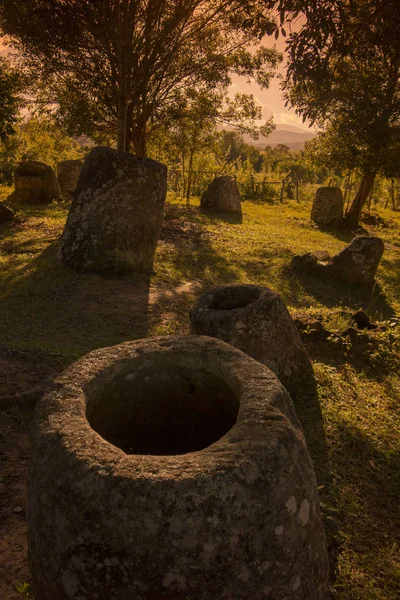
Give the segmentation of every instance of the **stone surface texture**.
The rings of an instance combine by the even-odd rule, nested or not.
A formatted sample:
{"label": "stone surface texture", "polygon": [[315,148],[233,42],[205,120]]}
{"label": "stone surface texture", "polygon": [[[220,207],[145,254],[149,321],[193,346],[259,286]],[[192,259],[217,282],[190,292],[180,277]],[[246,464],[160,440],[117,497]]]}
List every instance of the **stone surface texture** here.
{"label": "stone surface texture", "polygon": [[311,220],[318,225],[325,226],[339,226],[343,220],[344,201],[341,189],[337,187],[322,187],[317,189],[311,212]]}
{"label": "stone surface texture", "polygon": [[80,174],[82,169],[83,163],[80,159],[76,160],[67,160],[60,162],[57,166],[57,176],[62,196],[67,199],[71,198],[76,189]]}
{"label": "stone surface texture", "polygon": [[[38,600],[91,600],[97,598],[111,600],[264,600],[327,600],[327,557],[313,469],[302,431],[288,393],[269,369],[220,340],[195,336],[177,336],[141,340],[94,351],[64,371],[37,406],[34,419],[27,512],[30,565]],[[165,409],[164,422],[175,438],[184,435],[179,418],[183,406],[207,429],[213,424],[206,411],[189,397],[198,393],[193,382],[197,377],[213,381],[210,394],[201,397],[216,411],[235,407],[236,421],[221,438],[200,450],[173,455],[128,454],[99,435],[88,422],[107,425],[107,411],[115,417],[122,404],[108,389],[125,390],[125,410],[118,416],[121,428],[133,417],[138,404],[145,398],[145,407]],[[173,394],[163,406],[163,391],[180,372],[187,400],[181,406]],[[144,440],[154,423],[152,418],[136,434]],[[218,385],[227,393],[214,395]],[[141,396],[147,385],[152,392]]]}
{"label": "stone surface texture", "polygon": [[0,223],[10,221],[14,219],[14,212],[10,209],[0,202]]}
{"label": "stone surface texture", "polygon": [[384,251],[384,243],[381,238],[370,236],[360,236],[353,239],[350,244],[337,254],[330,259],[328,263],[322,261],[318,252],[311,252],[303,255],[293,256],[291,263],[291,267],[298,272],[307,272],[337,278],[351,284],[372,285],[375,280],[375,275]]}
{"label": "stone surface texture", "polygon": [[305,339],[312,341],[317,340],[326,340],[331,336],[331,332],[325,327],[322,321],[322,317],[316,318],[311,315],[307,313],[300,313],[302,314],[297,314],[293,321],[295,325],[301,334],[305,336]]}
{"label": "stone surface texture", "polygon": [[230,176],[218,176],[209,185],[207,189],[201,197],[201,208],[210,212],[223,212],[236,214],[240,219],[242,218],[241,199],[236,180]]}
{"label": "stone surface texture", "polygon": [[78,271],[109,272],[151,272],[157,243],[162,226],[164,205],[167,187],[167,168],[159,162],[145,158],[138,158],[130,154],[103,147],[97,147],[90,152],[83,166],[61,241],[61,259],[63,264],[71,267]]}
{"label": "stone surface texture", "polygon": [[15,202],[23,204],[49,203],[60,197],[60,191],[57,179],[52,168],[46,164],[36,161],[27,161],[20,164],[14,172],[14,178],[15,190],[10,197]]}
{"label": "stone surface texture", "polygon": [[313,379],[313,370],[300,336],[280,295],[269,288],[253,285],[227,285],[214,288],[200,296],[193,306],[190,314],[191,332],[195,334],[206,335],[218,338],[241,350],[270,368],[287,388],[295,399],[299,387],[308,386]]}
{"label": "stone surface texture", "polygon": [[374,284],[375,275],[384,251],[384,244],[383,240],[377,237],[369,236],[360,236],[353,239],[350,244],[332,258],[327,267],[330,273],[336,275],[350,283],[370,284]]}
{"label": "stone surface texture", "polygon": [[318,257],[318,254],[315,252],[311,252],[301,255],[297,255],[292,258],[290,267],[295,271],[300,272],[306,272],[319,273],[324,274],[326,270],[326,263],[321,261]]}

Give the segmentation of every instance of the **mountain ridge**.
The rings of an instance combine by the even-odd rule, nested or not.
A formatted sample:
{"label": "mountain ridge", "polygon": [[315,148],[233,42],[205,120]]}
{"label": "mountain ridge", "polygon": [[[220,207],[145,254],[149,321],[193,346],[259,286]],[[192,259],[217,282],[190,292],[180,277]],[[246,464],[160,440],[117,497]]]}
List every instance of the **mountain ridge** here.
{"label": "mountain ridge", "polygon": [[277,125],[276,129],[267,137],[260,135],[258,140],[254,140],[247,134],[242,135],[245,143],[252,145],[258,148],[265,148],[265,146],[269,146],[273,148],[281,144],[288,146],[291,150],[303,150],[306,142],[316,137],[317,134],[313,132],[308,132],[295,126]]}

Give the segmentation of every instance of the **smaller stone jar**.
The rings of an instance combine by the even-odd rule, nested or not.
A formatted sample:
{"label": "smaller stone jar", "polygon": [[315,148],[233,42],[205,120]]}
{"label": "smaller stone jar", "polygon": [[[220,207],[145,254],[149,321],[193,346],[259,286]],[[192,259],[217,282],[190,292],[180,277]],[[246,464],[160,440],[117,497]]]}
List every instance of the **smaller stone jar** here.
{"label": "smaller stone jar", "polygon": [[234,284],[216,287],[202,294],[193,305],[190,315],[191,332],[195,334],[211,336],[222,340],[241,350],[270,368],[290,392],[295,401],[299,389],[313,385],[313,369],[297,329],[280,295],[267,287],[247,284],[239,285]]}

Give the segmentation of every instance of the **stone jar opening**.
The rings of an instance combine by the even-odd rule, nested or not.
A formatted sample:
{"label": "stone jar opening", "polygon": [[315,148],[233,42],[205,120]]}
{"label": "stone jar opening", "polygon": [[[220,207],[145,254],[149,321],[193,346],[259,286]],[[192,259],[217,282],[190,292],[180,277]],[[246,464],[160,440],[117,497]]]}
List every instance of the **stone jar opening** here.
{"label": "stone jar opening", "polygon": [[239,408],[239,399],[225,382],[206,370],[177,365],[169,365],[162,369],[160,365],[141,365],[139,360],[133,360],[128,362],[102,385],[96,387],[87,394],[86,416],[91,427],[106,440],[121,449],[127,454],[154,455],[179,455],[202,450],[217,441],[227,433],[236,422]]}
{"label": "stone jar opening", "polygon": [[212,310],[233,310],[247,307],[255,302],[259,299],[263,292],[262,288],[254,286],[226,286],[216,290],[212,297],[211,303],[208,308]]}

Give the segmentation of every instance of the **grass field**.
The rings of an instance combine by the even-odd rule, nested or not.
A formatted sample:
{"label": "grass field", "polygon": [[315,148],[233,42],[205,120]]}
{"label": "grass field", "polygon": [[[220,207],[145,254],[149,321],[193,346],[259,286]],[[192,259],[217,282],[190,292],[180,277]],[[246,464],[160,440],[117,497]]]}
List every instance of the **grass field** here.
{"label": "grass field", "polygon": [[[372,318],[388,321],[400,311],[400,214],[379,210],[385,224],[378,226],[365,226],[368,231],[383,238],[386,246],[374,290],[365,290],[311,277],[298,277],[289,268],[291,257],[298,253],[321,249],[336,253],[353,237],[343,232],[329,233],[320,231],[309,222],[310,204],[290,202],[274,206],[245,202],[243,224],[200,213],[195,202],[189,207],[170,198],[152,277],[103,278],[93,275],[80,275],[60,267],[58,259],[58,240],[68,212],[68,204],[55,203],[47,207],[20,207],[15,224],[0,231],[0,337],[2,345],[43,351],[66,365],[91,349],[143,336],[188,332],[188,311],[197,294],[210,286],[223,283],[244,282],[266,285],[280,292],[292,313],[308,311],[323,318],[334,335],[326,342],[312,342],[305,337],[306,346],[313,361],[319,402],[300,402],[296,407],[305,430],[319,481],[325,526],[328,536],[332,575],[331,596],[343,600],[396,600],[400,594],[400,425],[399,412],[400,390],[400,327],[359,335],[356,341],[340,335],[349,325],[351,313],[360,308],[366,309]],[[0,188],[4,199],[10,190]]]}

